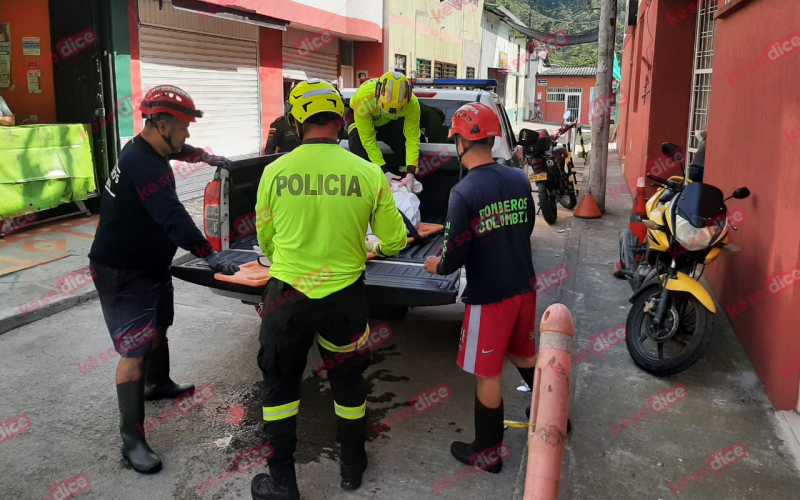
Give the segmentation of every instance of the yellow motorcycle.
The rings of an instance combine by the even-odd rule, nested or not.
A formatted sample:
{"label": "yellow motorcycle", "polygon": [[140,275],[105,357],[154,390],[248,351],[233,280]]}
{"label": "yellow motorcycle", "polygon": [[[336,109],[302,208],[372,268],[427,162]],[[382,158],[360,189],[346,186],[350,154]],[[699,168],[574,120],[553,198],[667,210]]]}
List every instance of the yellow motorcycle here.
{"label": "yellow motorcycle", "polygon": [[[731,197],[725,198],[721,190],[709,184],[693,182],[677,175],[665,180],[647,173],[647,177],[660,188],[646,203],[646,218],[643,222],[647,229],[647,240],[643,245],[630,230],[623,231],[620,238],[620,262],[614,274],[629,280],[634,292],[629,301],[633,304],[626,323],[627,334],[626,343],[630,354],[639,367],[657,376],[667,376],[682,372],[692,366],[702,355],[710,340],[712,317],[716,312],[716,307],[710,294],[698,281],[703,274],[697,269],[714,261],[723,250],[736,251],[740,249],[729,242],[729,231],[738,229],[729,221],[725,203],[729,198],[744,199],[751,194],[746,187],[736,189]],[[675,144],[665,143],[661,150],[667,157],[679,148]]]}

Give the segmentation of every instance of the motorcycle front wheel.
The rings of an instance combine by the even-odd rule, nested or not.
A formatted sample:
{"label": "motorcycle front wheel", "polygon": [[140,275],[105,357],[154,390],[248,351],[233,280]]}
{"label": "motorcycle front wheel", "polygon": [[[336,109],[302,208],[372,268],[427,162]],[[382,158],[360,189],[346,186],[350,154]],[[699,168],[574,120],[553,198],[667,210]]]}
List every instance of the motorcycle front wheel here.
{"label": "motorcycle front wheel", "polygon": [[537,183],[539,203],[544,220],[550,225],[556,224],[557,214],[557,209],[555,197],[548,190],[544,183]]}
{"label": "motorcycle front wheel", "polygon": [[558,201],[564,208],[569,209],[573,209],[577,204],[577,199],[575,191],[574,186],[571,180],[567,180],[561,190],[565,192],[559,197]]}
{"label": "motorcycle front wheel", "polygon": [[626,324],[627,335],[626,344],[629,352],[634,361],[639,367],[656,376],[665,377],[685,371],[697,362],[709,344],[712,321],[712,314],[693,295],[683,292],[670,292],[668,296],[670,303],[664,315],[665,320],[663,328],[657,328],[653,323],[653,314],[657,308],[662,289],[659,283],[650,286],[636,299],[629,313]]}

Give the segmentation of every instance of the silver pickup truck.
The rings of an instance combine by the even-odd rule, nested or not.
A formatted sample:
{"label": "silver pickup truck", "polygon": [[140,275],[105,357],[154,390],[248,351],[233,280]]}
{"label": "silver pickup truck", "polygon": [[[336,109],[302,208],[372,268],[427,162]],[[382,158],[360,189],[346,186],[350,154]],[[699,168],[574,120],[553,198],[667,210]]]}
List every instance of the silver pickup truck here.
{"label": "silver pickup truck", "polygon": [[[423,115],[440,117],[438,124],[421,122],[423,136],[417,178],[424,186],[419,196],[422,222],[444,224],[446,217],[450,191],[469,172],[458,163],[454,144],[441,132],[450,128],[450,120],[457,109],[466,103],[480,102],[493,108],[500,118],[504,135],[496,140],[493,151],[494,157],[511,168],[521,168],[522,156],[501,99],[492,91],[497,82],[489,80],[432,80],[428,83],[418,80],[413,91],[423,107]],[[427,257],[440,253],[445,235],[440,234],[412,244],[395,256],[367,261],[365,277],[371,316],[396,317],[405,313],[409,307],[444,305],[455,303],[461,287],[461,273],[457,272],[447,276],[431,275],[424,270],[423,263]],[[263,170],[278,158],[279,154],[235,161],[230,168],[219,167],[214,179],[206,186],[204,204],[204,232],[214,247],[239,265],[254,261],[258,258],[254,211],[257,190]],[[255,305],[260,302],[264,286],[249,286],[216,280],[213,273],[203,259],[194,259],[171,266],[173,277],[211,288],[215,293]],[[394,155],[385,144],[379,143],[387,165],[397,167]],[[345,88],[342,92],[347,103],[357,90]],[[348,148],[347,141],[342,141],[342,147]]]}

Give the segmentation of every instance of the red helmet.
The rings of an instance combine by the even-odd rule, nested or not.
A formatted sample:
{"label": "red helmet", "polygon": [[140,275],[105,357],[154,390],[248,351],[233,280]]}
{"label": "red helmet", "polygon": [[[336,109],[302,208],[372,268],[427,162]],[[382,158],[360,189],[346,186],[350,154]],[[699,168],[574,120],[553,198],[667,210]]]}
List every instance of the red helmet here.
{"label": "red helmet", "polygon": [[494,111],[488,106],[480,103],[472,103],[461,106],[454,114],[448,138],[452,138],[457,134],[462,136],[467,140],[474,141],[490,137],[496,137],[502,135],[501,125],[498,117]]}
{"label": "red helmet", "polygon": [[196,109],[193,99],[184,91],[177,87],[169,85],[159,85],[149,90],[145,95],[140,106],[140,110],[146,118],[159,113],[167,113],[172,115],[182,122],[196,122],[196,118],[202,118],[203,112]]}

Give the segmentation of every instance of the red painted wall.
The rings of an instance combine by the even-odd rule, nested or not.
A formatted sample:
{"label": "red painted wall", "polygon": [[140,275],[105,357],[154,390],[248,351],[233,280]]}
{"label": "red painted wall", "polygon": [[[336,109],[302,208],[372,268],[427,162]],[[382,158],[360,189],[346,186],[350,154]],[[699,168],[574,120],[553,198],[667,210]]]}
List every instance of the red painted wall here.
{"label": "red painted wall", "polygon": [[[10,23],[12,49],[11,60],[11,83],[16,89],[0,88],[0,94],[17,118],[17,125],[21,122],[21,115],[38,115],[39,123],[56,123],[56,114],[48,0],[27,0],[23,2],[4,2],[0,11],[0,22]],[[32,94],[28,92],[27,81],[28,62],[37,62],[41,75],[39,83],[42,94]],[[22,37],[39,37],[41,44],[41,56],[23,56]]]}
{"label": "red painted wall", "polygon": [[549,82],[547,87],[537,86],[535,92],[542,92],[542,98],[540,104],[543,114],[543,121],[551,123],[561,123],[566,109],[566,103],[554,102],[547,102],[547,88],[564,87],[582,88],[583,92],[581,100],[581,110],[580,123],[585,124],[590,122],[588,117],[591,92],[591,88],[596,85],[596,79],[594,76],[590,77],[558,77],[538,76],[536,80],[545,79]]}
{"label": "red painted wall", "polygon": [[282,46],[282,31],[261,27],[259,31],[260,72],[262,109],[261,115],[262,135],[262,152],[266,144],[269,133],[270,124],[278,117],[283,114],[283,75]]}
{"label": "red painted wall", "polygon": [[[710,266],[706,274],[776,408],[784,410],[797,409],[800,371],[792,371],[790,363],[800,361],[800,336],[797,329],[800,316],[800,279],[776,293],[771,293],[769,285],[774,275],[795,268],[800,264],[800,234],[797,230],[798,198],[800,183],[800,105],[797,88],[800,77],[800,46],[774,62],[763,56],[772,43],[794,35],[800,37],[800,3],[753,0],[729,15],[718,18],[716,39],[705,181],[720,187],[727,195],[739,186],[747,186],[752,192],[750,199],[728,201],[728,209],[740,208],[745,218],[731,238],[743,250],[737,254],[726,253]],[[769,141],[749,142],[747,136],[768,137]]]}
{"label": "red painted wall", "polygon": [[387,67],[384,63],[384,48],[383,43],[371,42],[355,42],[354,45],[355,82],[359,82],[357,72],[361,70],[367,70],[369,78],[376,78],[380,76],[385,72]]}
{"label": "red painted wall", "polygon": [[[662,142],[671,142],[686,148],[691,89],[692,69],[694,49],[695,13],[675,22],[674,14],[687,7],[694,0],[653,0],[651,5],[641,1],[638,24],[634,29],[628,29],[629,38],[626,42],[622,65],[623,77],[622,90],[627,97],[627,104],[620,108],[618,140],[620,155],[631,192],[635,192],[637,178],[653,168],[647,164],[660,160]],[[647,184],[648,196],[656,190]]]}

